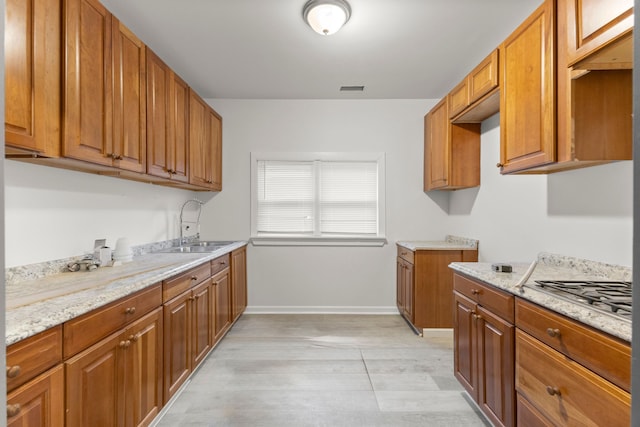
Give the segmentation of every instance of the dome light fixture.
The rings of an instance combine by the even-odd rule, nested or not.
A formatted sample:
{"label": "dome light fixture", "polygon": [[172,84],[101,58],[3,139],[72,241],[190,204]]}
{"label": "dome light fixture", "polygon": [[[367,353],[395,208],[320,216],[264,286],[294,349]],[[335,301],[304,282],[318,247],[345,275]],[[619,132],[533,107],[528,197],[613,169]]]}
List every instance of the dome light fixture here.
{"label": "dome light fixture", "polygon": [[351,9],[348,3],[344,0],[309,0],[305,5],[303,9],[303,17],[305,21],[313,30],[322,35],[330,35],[336,32],[349,20],[351,13]]}

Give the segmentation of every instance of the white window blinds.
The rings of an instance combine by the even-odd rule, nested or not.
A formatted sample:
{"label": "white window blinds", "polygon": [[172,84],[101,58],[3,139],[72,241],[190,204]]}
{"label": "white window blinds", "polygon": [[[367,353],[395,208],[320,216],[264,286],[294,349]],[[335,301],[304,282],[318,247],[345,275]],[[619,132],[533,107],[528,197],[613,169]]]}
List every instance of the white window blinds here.
{"label": "white window blinds", "polygon": [[385,171],[380,165],[380,158],[372,160],[285,160],[255,159],[253,184],[255,188],[253,196],[253,222],[252,233],[254,237],[267,235],[276,236],[340,237],[349,236],[380,237],[380,219],[381,202],[385,199],[380,200],[380,174]]}

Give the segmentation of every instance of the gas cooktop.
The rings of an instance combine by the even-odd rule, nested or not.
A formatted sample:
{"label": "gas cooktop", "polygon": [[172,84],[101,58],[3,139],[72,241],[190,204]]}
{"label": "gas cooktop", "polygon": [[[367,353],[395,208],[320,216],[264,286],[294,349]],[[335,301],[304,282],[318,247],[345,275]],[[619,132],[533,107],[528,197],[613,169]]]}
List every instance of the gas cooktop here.
{"label": "gas cooktop", "polygon": [[591,281],[569,280],[536,280],[535,288],[568,300],[574,302],[588,306],[592,308],[612,315],[621,319],[631,320],[632,312],[632,289],[631,282],[623,281]]}

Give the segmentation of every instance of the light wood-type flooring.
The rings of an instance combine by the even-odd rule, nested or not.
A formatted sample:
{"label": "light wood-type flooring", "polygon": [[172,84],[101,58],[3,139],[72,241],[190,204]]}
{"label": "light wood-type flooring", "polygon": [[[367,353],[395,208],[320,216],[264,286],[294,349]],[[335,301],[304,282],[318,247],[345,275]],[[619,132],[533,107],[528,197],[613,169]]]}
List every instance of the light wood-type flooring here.
{"label": "light wood-type flooring", "polygon": [[221,343],[212,351],[180,395],[157,422],[157,426],[264,426],[273,427],[296,426],[343,426],[347,427],[403,426],[454,427],[488,425],[462,395],[462,388],[453,376],[453,353],[451,336],[425,338],[415,335],[400,316],[384,315],[254,315],[242,316]]}

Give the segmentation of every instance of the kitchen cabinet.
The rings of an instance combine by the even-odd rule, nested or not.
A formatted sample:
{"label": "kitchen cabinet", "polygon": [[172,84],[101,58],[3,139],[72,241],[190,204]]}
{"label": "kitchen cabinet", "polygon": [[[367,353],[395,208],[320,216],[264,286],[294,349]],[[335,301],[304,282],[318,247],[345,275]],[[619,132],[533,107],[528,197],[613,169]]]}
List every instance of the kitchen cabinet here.
{"label": "kitchen cabinet", "polygon": [[164,400],[165,404],[176,393],[195,368],[212,348],[213,326],[211,275],[210,265],[207,263],[167,280],[163,281],[164,307]]}
{"label": "kitchen cabinet", "polygon": [[189,182],[188,167],[189,147],[188,142],[189,120],[189,86],[151,50],[147,48],[146,53],[147,63],[146,67],[147,93],[147,173],[156,176],[182,183]]}
{"label": "kitchen cabinet", "polygon": [[566,40],[559,39],[560,43],[566,42],[568,66],[578,69],[601,69],[632,68],[633,56],[633,49],[632,32],[634,23],[633,0],[558,0],[558,13],[561,22],[566,23]]}
{"label": "kitchen cabinet", "polygon": [[479,123],[491,116],[499,111],[499,52],[497,49],[492,52],[466,76],[464,80],[448,94],[449,110],[449,116],[452,122],[457,123]]}
{"label": "kitchen cabinet", "polygon": [[[524,416],[532,414],[552,425],[630,425],[630,382],[631,352],[629,344],[524,300],[518,299],[516,305],[516,389],[523,406],[527,406]],[[519,425],[528,425],[518,413]]]}
{"label": "kitchen cabinet", "polygon": [[419,333],[424,328],[451,328],[453,324],[453,276],[448,266],[451,262],[468,262],[477,261],[477,249],[467,249],[443,250],[429,249],[412,251],[398,244],[397,263],[397,304],[399,312]]}
{"label": "kitchen cabinet", "polygon": [[189,183],[209,190],[222,191],[222,119],[209,105],[192,90],[190,90],[189,117],[189,148],[190,152],[189,159]]}
{"label": "kitchen cabinet", "polygon": [[61,50],[61,33],[62,29],[60,0],[7,0],[5,7],[4,48],[5,72],[5,141],[7,153],[33,152],[51,155],[59,155],[60,139],[60,127],[61,79],[60,72]]}
{"label": "kitchen cabinet", "polygon": [[12,426],[64,426],[64,375],[62,361],[62,327],[57,326],[14,344],[8,347],[6,352],[7,366],[7,425]]}
{"label": "kitchen cabinet", "polygon": [[231,252],[231,279],[232,283],[231,287],[232,291],[232,302],[231,306],[232,312],[232,320],[234,321],[238,319],[244,311],[247,305],[247,282],[246,259],[246,246],[244,246]]}
{"label": "kitchen cabinet", "polygon": [[146,169],[146,115],[145,48],[143,43],[96,0],[65,0],[65,87],[63,156],[107,166],[143,173]]}
{"label": "kitchen cabinet", "polygon": [[514,297],[493,287],[454,273],[454,371],[454,375],[492,423],[497,426],[515,426],[515,411],[514,360],[515,356],[514,331]]}
{"label": "kitchen cabinet", "polygon": [[158,413],[162,406],[161,392],[162,376],[162,308],[156,309],[122,329],[103,339],[86,350],[71,358],[65,362],[66,374],[66,426],[109,425],[116,426],[149,424]]}
{"label": "kitchen cabinet", "polygon": [[231,324],[232,319],[231,296],[232,291],[231,286],[230,269],[227,255],[227,259],[215,260],[211,262],[217,264],[213,269],[215,272],[212,278],[215,313],[214,330],[214,342],[218,342],[227,332]]}
{"label": "kitchen cabinet", "polygon": [[452,190],[479,186],[480,182],[480,123],[469,123],[455,124],[449,121],[448,100],[446,96],[428,112],[424,119],[424,191],[439,190]]}

